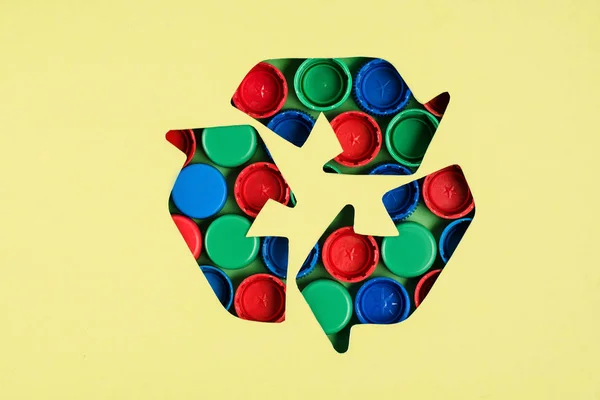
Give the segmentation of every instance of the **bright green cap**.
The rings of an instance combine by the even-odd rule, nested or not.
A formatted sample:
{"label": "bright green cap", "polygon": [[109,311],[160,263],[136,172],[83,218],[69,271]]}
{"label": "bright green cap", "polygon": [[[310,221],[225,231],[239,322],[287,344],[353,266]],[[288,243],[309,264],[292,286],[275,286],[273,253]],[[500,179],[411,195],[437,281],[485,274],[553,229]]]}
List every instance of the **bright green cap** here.
{"label": "bright green cap", "polygon": [[209,226],[205,235],[205,245],[206,251],[211,260],[220,267],[226,269],[239,269],[244,267],[251,263],[257,256],[260,246],[260,239],[257,237],[245,237],[251,225],[249,220],[241,216],[232,214],[228,214],[215,219]]}
{"label": "bright green cap", "polygon": [[353,311],[352,299],[347,289],[339,283],[335,281],[327,279],[322,279],[311,282],[302,292],[305,299],[322,328],[327,335],[334,334],[342,330],[350,321]]}
{"label": "bright green cap", "polygon": [[230,168],[239,166],[251,159],[255,152],[257,147],[257,134],[254,128],[248,125],[240,125],[238,126],[226,126],[207,128],[203,129],[201,142],[206,155],[217,165]]}
{"label": "bright green cap", "polygon": [[320,111],[329,111],[335,109],[347,100],[350,95],[352,87],[352,79],[351,74],[348,68],[341,60],[335,59],[320,59],[315,58],[308,59],[302,63],[295,74],[294,85],[296,93],[300,101],[307,107],[313,110]]}
{"label": "bright green cap", "polygon": [[396,115],[390,122],[387,128],[385,137],[386,147],[393,158],[403,165],[410,167],[415,167],[419,166],[432,139],[439,124],[438,120],[434,116],[428,112],[420,109],[408,109]]}
{"label": "bright green cap", "polygon": [[430,268],[435,260],[437,252],[437,245],[433,234],[426,228],[422,225],[415,222],[402,222],[396,226],[400,236],[382,238],[381,253],[384,263],[391,272],[400,277],[408,278],[420,276]]}

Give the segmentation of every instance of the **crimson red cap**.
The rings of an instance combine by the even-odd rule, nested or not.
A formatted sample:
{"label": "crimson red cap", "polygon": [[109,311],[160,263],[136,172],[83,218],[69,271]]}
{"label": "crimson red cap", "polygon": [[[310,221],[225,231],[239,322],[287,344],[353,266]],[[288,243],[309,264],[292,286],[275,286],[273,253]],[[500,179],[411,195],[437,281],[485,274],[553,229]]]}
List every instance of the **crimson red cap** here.
{"label": "crimson red cap", "polygon": [[450,219],[455,219],[462,218],[474,209],[474,201],[468,185],[460,167],[456,165],[452,165],[429,175],[425,179],[423,185],[423,198],[426,205],[430,211],[441,218]]}
{"label": "crimson red cap", "polygon": [[167,132],[166,137],[167,141],[168,141],[187,155],[187,158],[183,166],[188,165],[194,156],[196,149],[196,139],[193,130],[190,129],[186,130],[171,130]]}
{"label": "crimson red cap", "polygon": [[254,274],[242,281],[235,294],[234,305],[237,316],[243,319],[248,320],[262,322],[282,322],[285,318],[285,286],[281,280],[269,274]]}
{"label": "crimson red cap", "polygon": [[288,87],[284,75],[274,66],[264,62],[261,62],[251,69],[241,82],[232,99],[235,107],[254,118],[261,119],[270,117],[277,113],[283,106],[287,98],[288,92]]}
{"label": "crimson red cap", "polygon": [[172,218],[183,237],[190,250],[195,258],[198,259],[200,255],[202,248],[202,237],[201,232],[197,224],[191,219],[182,215],[172,215]]}
{"label": "crimson red cap", "polygon": [[351,226],[341,228],[333,232],[324,242],[322,255],[324,267],[335,278],[341,281],[353,283],[362,281],[372,274],[378,263],[380,254],[378,246],[375,240],[372,236],[368,236],[356,234]]}
{"label": "crimson red cap", "polygon": [[290,189],[277,167],[274,164],[266,162],[258,162],[249,165],[241,171],[236,179],[234,187],[234,196],[239,207],[250,217],[255,218],[258,214],[269,198],[281,203],[287,205],[290,199]]}
{"label": "crimson red cap", "polygon": [[417,285],[415,289],[414,296],[415,307],[419,306],[428,294],[438,277],[442,270],[438,269],[439,270],[433,270],[422,276]]}
{"label": "crimson red cap", "polygon": [[376,157],[380,150],[382,145],[382,133],[380,128],[374,119],[365,113],[357,111],[348,111],[339,115],[331,121],[331,125],[342,147],[343,152],[335,158],[335,161],[347,167],[356,167],[366,165]]}
{"label": "crimson red cap", "polygon": [[448,92],[444,92],[428,102],[424,104],[425,109],[435,116],[438,117],[442,117],[446,109],[450,99],[450,96]]}

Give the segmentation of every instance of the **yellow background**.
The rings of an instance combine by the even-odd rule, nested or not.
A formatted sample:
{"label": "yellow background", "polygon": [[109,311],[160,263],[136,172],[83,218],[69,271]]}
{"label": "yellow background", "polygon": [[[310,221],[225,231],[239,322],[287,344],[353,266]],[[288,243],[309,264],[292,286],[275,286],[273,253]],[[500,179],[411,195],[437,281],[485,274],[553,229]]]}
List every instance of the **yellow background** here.
{"label": "yellow background", "polygon": [[[566,1],[516,0],[470,1],[417,0],[355,3],[341,2],[197,1],[4,1],[0,12],[0,399],[396,399],[600,399],[600,340],[600,270],[598,260],[598,144],[600,5],[597,0]],[[251,119],[229,105],[230,97],[246,71],[259,60],[284,57],[380,56],[395,64],[421,102],[447,90],[453,99],[418,175],[422,176],[454,162],[462,165],[477,203],[477,217],[452,261],[452,273],[443,274],[425,305],[406,322],[395,326],[354,328],[349,351],[341,356],[332,349],[295,287],[289,287],[287,321],[281,325],[255,324],[235,319],[221,309],[167,213],[167,198],[184,156],[163,139],[169,129],[250,123]],[[292,233],[301,237],[304,226]]]}

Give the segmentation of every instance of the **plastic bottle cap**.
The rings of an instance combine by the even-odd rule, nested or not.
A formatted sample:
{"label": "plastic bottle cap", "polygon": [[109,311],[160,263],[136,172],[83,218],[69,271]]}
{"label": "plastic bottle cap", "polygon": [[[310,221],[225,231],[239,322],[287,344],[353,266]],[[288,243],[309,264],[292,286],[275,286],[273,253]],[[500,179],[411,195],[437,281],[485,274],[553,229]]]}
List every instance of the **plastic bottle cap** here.
{"label": "plastic bottle cap", "polygon": [[245,76],[233,97],[233,102],[236,108],[254,118],[260,119],[267,118],[277,113],[282,108],[286,101],[288,93],[288,87],[284,75],[274,66],[264,62],[261,62],[251,69],[249,73]]}
{"label": "plastic bottle cap", "polygon": [[383,262],[391,272],[398,276],[406,278],[416,277],[426,272],[432,265],[435,260],[437,253],[437,245],[432,233],[422,225],[415,222],[403,222],[397,225],[399,236],[389,237],[383,237],[381,250]]}
{"label": "plastic bottle cap", "polygon": [[469,218],[463,218],[451,222],[443,231],[440,237],[439,250],[440,255],[445,264],[446,264],[454,252],[473,219]]}
{"label": "plastic bottle cap", "polygon": [[341,281],[348,282],[358,282],[363,280],[373,273],[379,261],[379,250],[375,239],[371,236],[367,236],[356,234],[351,226],[341,228],[333,232],[325,241],[323,248],[323,264],[327,271],[335,278]]}
{"label": "plastic bottle cap", "polygon": [[225,308],[225,309],[229,310],[233,301],[233,292],[234,292],[232,283],[229,277],[221,270],[212,266],[207,265],[199,266],[218,299]]}
{"label": "plastic bottle cap", "polygon": [[306,142],[315,122],[313,118],[309,115],[300,111],[292,110],[288,110],[277,114],[267,125],[267,127],[281,137],[300,148]]}
{"label": "plastic bottle cap", "polygon": [[172,218],[194,257],[196,259],[200,256],[202,248],[202,237],[201,232],[197,224],[192,220],[182,215],[172,215]]}
{"label": "plastic bottle cap", "polygon": [[349,167],[356,167],[365,165],[372,161],[378,154],[382,145],[382,135],[381,130],[375,120],[365,113],[356,111],[350,111],[340,114],[331,121],[331,125],[344,151],[333,160],[340,164]]}
{"label": "plastic bottle cap", "polygon": [[218,213],[224,207],[227,197],[227,185],[224,176],[214,167],[207,164],[191,164],[181,170],[172,189],[172,198],[175,205],[182,213],[191,218],[202,219],[210,217]]}
{"label": "plastic bottle cap", "polygon": [[341,174],[341,170],[334,164],[330,162],[331,163],[326,163],[323,168],[323,171],[329,173],[334,173]]}
{"label": "plastic bottle cap", "polygon": [[[289,242],[287,238],[281,237],[267,237],[263,240],[262,251],[262,256],[266,266],[273,274],[283,279],[287,279],[287,277]],[[316,266],[319,254],[319,247],[317,243],[307,257],[297,275],[297,279],[303,278],[312,272]]]}
{"label": "plastic bottle cap", "polygon": [[352,88],[352,76],[347,66],[340,59],[320,59],[315,58],[305,60],[300,66],[296,72],[294,80],[294,87],[299,100],[303,104],[310,109],[318,111],[327,111],[335,109],[343,103],[349,98]]}
{"label": "plastic bottle cap", "polygon": [[[391,190],[384,194],[383,201],[385,207],[394,222],[397,222],[410,216],[416,209],[418,205],[420,193],[418,182],[416,180]],[[409,169],[401,165],[388,163],[377,166],[371,170],[369,174],[374,175],[411,175],[412,173]]]}
{"label": "plastic bottle cap", "polygon": [[401,110],[410,100],[411,92],[406,84],[394,66],[385,60],[379,59],[375,59],[362,66],[356,77],[354,91],[357,104],[364,110],[369,113],[378,116],[392,115]]}
{"label": "plastic bottle cap", "polygon": [[442,270],[438,269],[439,270],[433,270],[424,275],[419,281],[415,289],[414,295],[415,307],[419,307],[420,305],[428,294],[438,277]]}
{"label": "plastic bottle cap", "polygon": [[312,282],[302,290],[302,294],[305,300],[311,309],[321,327],[327,335],[335,334],[342,330],[349,322],[353,313],[353,308],[352,299],[347,289],[339,283],[328,279],[320,279]]}
{"label": "plastic bottle cap", "polygon": [[452,165],[429,175],[424,179],[423,188],[423,197],[425,204],[432,213],[442,218],[451,219],[461,218],[465,216],[473,210],[475,206],[471,192],[461,169],[458,165]]}
{"label": "plastic bottle cap", "polygon": [[384,277],[379,277],[368,280],[360,287],[355,298],[355,306],[356,314],[360,322],[364,324],[391,324],[406,320],[410,311],[410,299],[408,293],[402,284],[392,279]]}
{"label": "plastic bottle cap", "polygon": [[290,189],[275,164],[264,162],[258,162],[249,165],[240,172],[235,182],[234,189],[234,195],[238,205],[242,211],[251,217],[256,217],[267,201],[270,198],[282,204],[287,205],[290,199]]}
{"label": "plastic bottle cap", "polygon": [[285,286],[282,281],[272,275],[264,274],[254,274],[242,281],[235,294],[234,304],[237,315],[242,319],[261,322],[282,322],[285,317]]}
{"label": "plastic bottle cap", "polygon": [[205,234],[205,245],[206,251],[211,260],[218,266],[225,269],[240,269],[250,264],[256,257],[259,251],[260,245],[260,239],[257,237],[246,237],[251,224],[249,220],[241,216],[232,214],[228,214],[215,219],[208,227]]}
{"label": "plastic bottle cap", "polygon": [[437,117],[442,117],[446,109],[450,99],[450,96],[448,92],[444,92],[428,102],[424,104],[425,109]]}
{"label": "plastic bottle cap", "polygon": [[385,138],[386,146],[390,154],[395,160],[404,165],[411,167],[415,167],[419,166],[432,139],[436,131],[439,124],[436,118],[426,111],[418,109],[409,109],[401,112],[391,120],[387,128]]}
{"label": "plastic bottle cap", "polygon": [[207,156],[216,164],[221,166],[230,168],[239,166],[250,160],[255,153],[257,148],[257,134],[254,128],[248,125],[240,125],[238,126],[226,126],[209,128],[205,128],[202,133],[202,146]]}
{"label": "plastic bottle cap", "polygon": [[167,132],[166,137],[167,141],[168,141],[180,150],[185,153],[187,157],[185,162],[183,166],[187,166],[191,161],[195,154],[196,150],[196,139],[193,130],[171,130]]}

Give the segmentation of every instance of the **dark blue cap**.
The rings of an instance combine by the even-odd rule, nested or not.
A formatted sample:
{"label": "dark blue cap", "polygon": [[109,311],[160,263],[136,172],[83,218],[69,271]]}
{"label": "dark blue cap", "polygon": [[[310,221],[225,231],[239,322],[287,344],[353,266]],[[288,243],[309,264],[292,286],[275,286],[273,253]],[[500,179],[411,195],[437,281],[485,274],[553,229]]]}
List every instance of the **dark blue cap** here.
{"label": "dark blue cap", "polygon": [[369,280],[360,287],[355,298],[355,306],[356,314],[360,322],[364,324],[391,324],[406,320],[410,311],[410,299],[407,291],[402,284],[392,279],[385,277],[378,277]]}
{"label": "dark blue cap", "polygon": [[306,141],[314,125],[315,121],[310,115],[300,111],[292,110],[288,110],[279,113],[273,117],[267,125],[267,127],[280,136],[300,148]]}
{"label": "dark blue cap", "polygon": [[224,177],[219,170],[214,167],[207,164],[191,164],[181,170],[172,189],[172,198],[175,205],[184,215],[192,218],[201,219],[210,217],[218,213],[223,207],[227,199],[227,185]]}
{"label": "dark blue cap", "polygon": [[378,116],[392,115],[398,112],[407,105],[411,95],[410,90],[394,66],[388,62],[382,59],[376,59],[366,63],[359,71],[354,81],[354,94],[356,101],[360,108],[371,114]]}
{"label": "dark blue cap", "polygon": [[[285,280],[287,276],[288,258],[288,239],[284,237],[266,237],[263,242],[262,249],[262,256],[266,266],[273,274]],[[297,276],[297,279],[303,278],[313,271],[316,266],[319,256],[319,252],[320,250],[318,244],[315,245],[304,262]]]}
{"label": "dark blue cap", "polygon": [[[383,197],[383,202],[385,207],[393,221],[397,222],[408,217],[414,212],[418,205],[420,192],[418,183],[416,180],[386,192]],[[377,166],[368,173],[371,175],[411,175],[412,173],[409,169],[399,164],[390,163]]]}
{"label": "dark blue cap", "polygon": [[221,270],[215,267],[207,265],[200,266],[200,267],[218,299],[227,310],[231,307],[234,295],[233,285],[229,277]]}
{"label": "dark blue cap", "polygon": [[439,248],[440,255],[444,263],[447,263],[458,245],[469,226],[473,218],[461,218],[450,223],[443,231],[440,237]]}

